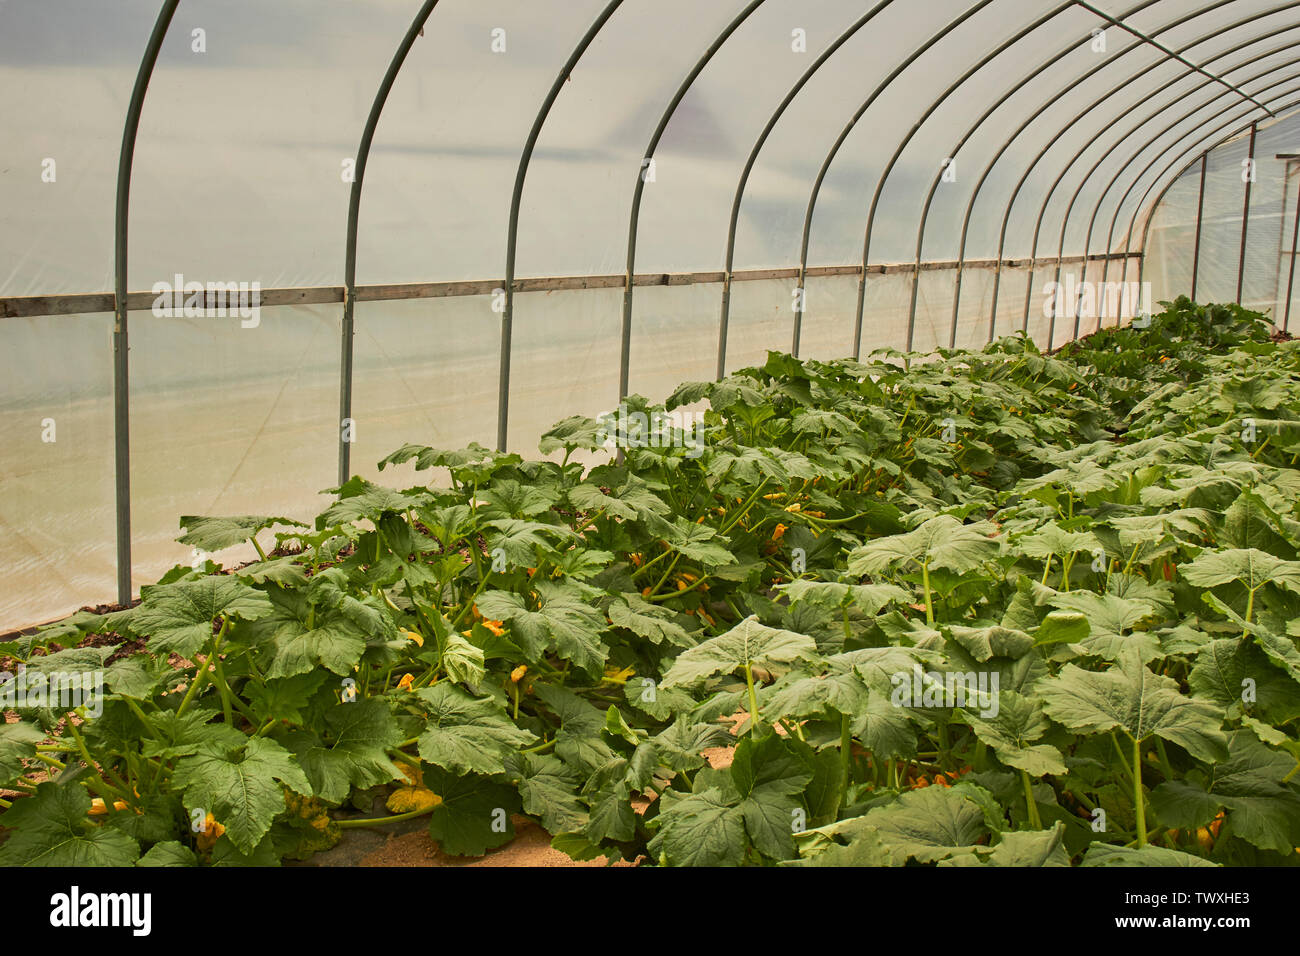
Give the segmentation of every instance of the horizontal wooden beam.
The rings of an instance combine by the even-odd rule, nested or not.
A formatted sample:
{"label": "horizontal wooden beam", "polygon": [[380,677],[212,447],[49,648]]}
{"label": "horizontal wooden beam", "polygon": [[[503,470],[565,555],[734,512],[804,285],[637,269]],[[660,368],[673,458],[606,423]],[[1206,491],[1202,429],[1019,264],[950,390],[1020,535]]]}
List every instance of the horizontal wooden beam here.
{"label": "horizontal wooden beam", "polygon": [[[0,298],[0,318],[12,318],[99,313],[113,313],[115,304],[112,292]],[[375,302],[492,295],[504,285],[501,280],[454,281],[356,286],[356,302]],[[525,278],[516,279],[516,293],[595,289],[623,289],[625,282],[624,274]],[[344,293],[343,286],[260,289],[256,306],[267,307],[342,304]],[[721,284],[726,274],[720,271],[636,274],[632,280],[639,287]],[[798,278],[797,267],[737,271],[732,274],[732,282]],[[809,268],[805,275],[809,278],[861,275],[861,266],[836,265]],[[127,298],[128,311],[151,311],[158,295],[151,292],[131,292]],[[918,269],[914,263],[870,264],[866,273],[880,275],[911,273]],[[922,262],[921,271],[956,269],[956,260]],[[997,260],[966,260],[964,269],[990,269],[998,266]],[[215,293],[204,293],[205,308],[217,308],[221,304]],[[1003,268],[1026,268],[1029,260],[1003,260]],[[1124,259],[1123,252],[1109,255],[1089,255],[1087,260]],[[1073,256],[1060,260],[1064,263],[1078,263],[1085,257]],[[1036,266],[1056,263],[1055,258],[1037,259]],[[1137,252],[1128,257],[1141,258]]]}

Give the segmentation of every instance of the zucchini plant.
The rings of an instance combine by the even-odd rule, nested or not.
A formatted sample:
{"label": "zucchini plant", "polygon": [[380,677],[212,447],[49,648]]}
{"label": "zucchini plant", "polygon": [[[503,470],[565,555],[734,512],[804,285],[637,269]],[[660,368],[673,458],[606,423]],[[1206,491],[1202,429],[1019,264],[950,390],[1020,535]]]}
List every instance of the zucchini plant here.
{"label": "zucchini plant", "polygon": [[[1300,351],[1253,312],[1178,299],[1145,328],[1107,329],[1049,355],[1018,335],[980,349],[821,362],[777,354],[720,382],[683,384],[660,406],[633,395],[614,416],[566,418],[541,438],[538,460],[486,450],[404,446],[378,464],[412,468],[417,484],[399,489],[352,477],[310,526],[282,516],[183,516],[179,540],[209,557],[169,572],[127,610],[84,612],[0,647],[0,865],[265,865],[312,856],[356,828],[421,817],[445,853],[478,856],[511,840],[521,818],[538,822],[569,855],[661,865],[1295,865],[1300,836]],[[259,559],[225,567],[211,556],[248,541]],[[703,408],[698,429],[674,426],[670,412]]]}

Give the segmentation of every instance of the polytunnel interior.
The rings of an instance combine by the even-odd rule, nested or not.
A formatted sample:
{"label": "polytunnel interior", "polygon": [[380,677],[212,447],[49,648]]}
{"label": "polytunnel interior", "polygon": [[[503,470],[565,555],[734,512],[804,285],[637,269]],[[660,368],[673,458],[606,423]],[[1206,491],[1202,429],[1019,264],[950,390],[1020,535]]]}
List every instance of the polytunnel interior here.
{"label": "polytunnel interior", "polygon": [[[10,134],[0,144],[0,429],[5,441],[1,626],[28,626],[93,602],[122,601],[191,553],[175,541],[178,515],[261,513],[306,518],[346,474],[378,479],[376,461],[405,442],[497,445],[527,454],[558,418],[607,411],[629,392],[660,399],[680,382],[724,375],[780,349],[815,358],[978,345],[1021,330],[1049,349],[1097,327],[1043,309],[1047,282],[1150,281],[1154,301],[1185,294],[1257,308],[1290,325],[1300,190],[1300,2],[964,0],[852,2],[845,0],[550,0],[365,0],[9,1],[0,5],[0,98]],[[256,321],[160,311],[157,291],[193,282],[254,284],[261,291]]]}

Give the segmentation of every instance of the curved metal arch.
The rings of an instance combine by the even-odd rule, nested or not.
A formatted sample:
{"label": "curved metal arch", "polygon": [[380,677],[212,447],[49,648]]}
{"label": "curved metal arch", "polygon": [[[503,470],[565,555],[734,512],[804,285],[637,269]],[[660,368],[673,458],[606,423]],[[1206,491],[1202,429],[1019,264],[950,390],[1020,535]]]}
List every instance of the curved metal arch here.
{"label": "curved metal arch", "polygon": [[350,443],[346,438],[345,424],[351,419],[355,299],[356,291],[356,261],[361,193],[369,155],[379,120],[391,90],[410,50],[439,0],[425,0],[398,46],[372,103],[354,161],[353,177],[349,197],[347,229],[345,242],[344,305],[341,334],[338,482],[343,485],[350,477]]}
{"label": "curved metal arch", "polygon": [[635,262],[640,210],[645,184],[645,164],[652,160],[658,145],[676,110],[702,71],[732,35],[765,0],[752,0],[717,37],[691,69],[664,110],[645,150],[642,168],[638,172],[631,208],[627,250],[620,351],[619,401],[627,397],[630,378],[630,354],[633,306]]}
{"label": "curved metal arch", "polygon": [[[954,345],[959,316],[964,256],[970,220],[975,203],[984,183],[997,163],[1013,141],[1039,116],[1070,91],[1069,86],[1044,104],[1010,136],[986,166],[967,204],[962,221],[962,233],[950,326],[949,347]],[[1286,7],[1279,8],[1249,17],[1202,37],[1178,51],[1173,51],[1173,58],[1180,59],[1182,52],[1223,32],[1237,28],[1256,19],[1273,14]],[[1221,2],[1181,17],[1152,32],[1153,37],[1225,5],[1232,0]],[[1109,66],[1113,66],[1115,61],[1134,50],[1142,48],[1144,44],[1140,41],[1118,52],[1116,56],[1087,71],[1077,82],[1085,81]],[[1095,105],[1099,105],[1105,99],[1123,89],[1144,75],[1146,71],[1139,71],[1113,89]],[[1209,62],[1256,42],[1260,42],[1260,38],[1255,38],[1219,54]],[[1125,18],[1152,4],[1145,3],[1140,6],[1118,15]],[[996,302],[990,316],[989,341],[992,337],[996,312]],[[1073,164],[1091,144],[1086,144],[1071,160],[1066,169],[1072,168]],[[1158,90],[1157,94],[1185,77],[1185,73]],[[1285,32],[1296,27],[1289,27],[1277,32]],[[1203,67],[1192,71],[1205,73]],[[1113,23],[1114,18],[1106,18]]]}
{"label": "curved metal arch", "polygon": [[[1137,220],[1147,197],[1161,179],[1174,165],[1182,156],[1195,149],[1194,145],[1189,150],[1185,150],[1181,153],[1153,178],[1152,182],[1143,193],[1134,208],[1134,214],[1131,220],[1129,234],[1125,239],[1126,260],[1132,243],[1131,231],[1136,225]],[[1113,244],[1114,227],[1118,220],[1124,204],[1128,197],[1142,180],[1146,173],[1160,161],[1171,150],[1166,150],[1153,158],[1136,176],[1117,204],[1107,242],[1109,246]],[[1266,89],[1271,89],[1289,82],[1300,83],[1300,76],[1292,76],[1269,85]],[[1271,99],[1270,102],[1290,94],[1300,92],[1300,85],[1295,88],[1286,90]],[[1238,116],[1222,124],[1206,135],[1212,135],[1242,117]],[[1240,129],[1248,129],[1259,120],[1257,116],[1253,122]],[[1217,114],[1213,119],[1218,119],[1226,110]],[[1236,134],[1232,133],[1226,138],[1230,139]],[[1268,115],[1276,115],[1275,112]]]}
{"label": "curved metal arch", "polygon": [[[944,101],[963,84],[1002,53],[1037,29],[1067,10],[1072,10],[1078,5],[1072,1],[1060,5],[994,50],[947,88],[921,116],[899,146],[895,156],[896,160],[925,122]],[[920,275],[925,230],[929,213],[943,175],[942,168],[934,178],[924,201],[918,228],[910,298],[906,351],[910,352],[914,339],[915,319],[919,293]],[[1078,47],[1075,43],[1044,62],[1032,73],[1022,78],[1016,86],[1001,97],[971,126],[947,155],[954,160],[961,148],[991,114],[1030,81]],[[949,348],[953,346],[956,329],[954,324],[950,331]],[[1125,16],[1135,11],[1129,10]]]}
{"label": "curved metal arch", "polygon": [[[915,124],[912,131],[895,152],[879,177],[871,199],[865,230],[860,278],[855,311],[854,356],[860,357],[861,334],[864,312],[866,279],[875,217],[884,186],[910,138],[919,128],[923,120]],[[982,2],[967,10],[962,16],[951,22],[941,31],[919,48],[891,75],[889,82],[923,53],[985,6]],[[911,347],[911,330],[909,326],[907,352]]]}
{"label": "curved metal arch", "polygon": [[[815,178],[806,210],[801,240],[800,262],[796,288],[802,291],[805,287],[811,224],[821,187],[830,167],[843,144],[861,118],[890,84],[935,43],[988,4],[981,3],[969,9],[956,20],[949,23],[941,33],[932,37],[925,45],[917,49],[880,82],[847,123],[828,152]],[[854,355],[860,351],[862,285],[865,281],[865,267],[859,281],[859,319],[855,330]],[[792,352],[797,355],[803,312],[796,312]]]}
{"label": "curved metal arch", "polygon": [[[990,311],[989,342],[993,339],[1001,280],[1003,256],[1010,217],[1016,200],[1032,172],[1056,142],[1116,92],[1142,76],[1146,71],[1140,71],[1124,83],[1113,89],[1085,109],[1056,133],[1039,151],[1028,165],[1013,190],[1005,208],[1000,228]],[[1292,5],[1288,4],[1258,13],[1196,39],[1182,47],[1183,51],[1254,20],[1272,15]],[[1221,2],[1183,16],[1153,32],[1153,37],[1226,4]],[[1009,146],[1039,115],[1065,95],[1065,90],[1043,105],[1015,132],[1004,147]],[[1100,64],[1080,79],[1084,81],[1112,64],[1121,56],[1142,46],[1141,41],[1121,51],[1119,55]],[[969,208],[973,209],[973,204],[983,183],[993,166],[1005,151],[1005,147],[987,168]],[[1030,262],[1036,260],[1038,229],[1036,229]],[[958,285],[958,300],[959,304],[961,271],[959,264]],[[964,231],[962,256],[959,262],[963,261],[966,235]]]}
{"label": "curved metal arch", "polygon": [[[1140,252],[1144,258],[1151,226],[1160,205],[1168,191],[1185,173],[1198,163],[1204,168],[1210,153],[1229,143],[1247,129],[1254,129],[1260,123],[1258,119],[1245,126],[1239,127],[1234,131],[1197,154],[1175,174],[1160,192],[1150,208],[1150,213],[1143,229],[1143,240]],[[1136,222],[1136,212],[1140,212],[1146,196],[1163,175],[1173,167],[1174,163],[1170,163],[1153,181],[1147,192],[1139,202],[1126,239],[1126,258],[1132,254],[1129,245]],[[1300,108],[1300,98],[1283,105],[1272,112],[1279,119],[1288,118],[1289,111]],[[1145,262],[1139,262],[1138,282],[1141,282]],[[1180,154],[1178,158],[1186,156],[1188,152],[1196,149],[1199,143]],[[1300,225],[1294,234],[1300,237]],[[1291,292],[1288,286],[1288,302]],[[1203,198],[1203,177],[1202,179],[1202,200]],[[1300,224],[1300,215],[1296,221]],[[1294,256],[1292,268],[1294,271]]]}
{"label": "curved metal arch", "polygon": [[[1069,220],[1074,207],[1088,182],[1105,161],[1130,137],[1136,134],[1163,113],[1174,107],[1186,97],[1181,97],[1162,106],[1137,123],[1106,150],[1081,179],[1063,216],[1058,244],[1055,281],[1059,282]],[[1161,138],[1201,111],[1211,106],[1225,94],[1220,93],[1185,112],[1135,149],[1100,194],[1090,219],[1084,246],[1084,255],[1090,254],[1092,234],[1098,215],[1110,190],[1132,163]],[[1293,42],[1258,54],[1226,70],[1224,75],[1235,72],[1263,59],[1297,48],[1300,44]],[[1251,76],[1243,82],[1253,82],[1279,70],[1295,65],[1300,60],[1292,59],[1281,64],[1277,64]],[[1291,26],[1252,41],[1248,45],[1262,41],[1280,33],[1300,29],[1300,26]],[[1171,81],[1152,95],[1156,95],[1193,74],[1186,73]],[[1085,145],[1063,170],[1053,188],[1084,151]],[[1233,103],[1204,121],[1211,121],[1241,104]],[[1027,327],[1027,320],[1032,295],[1027,295],[1023,329]],[[1197,94],[1211,84],[1205,81],[1185,95]],[[1103,265],[1103,283],[1108,274],[1109,260]],[[1054,334],[1054,318],[1049,328],[1049,342]],[[1079,333],[1077,313],[1074,337]],[[1039,214],[1045,213],[1046,201]],[[1220,55],[1228,55],[1240,47]]]}
{"label": "curved metal arch", "polygon": [[[1175,100],[1151,114],[1122,137],[1101,157],[1085,175],[1074,193],[1062,219],[1054,281],[1059,282],[1069,219],[1077,199],[1093,174],[1118,146],[1166,110],[1178,104]],[[1198,112],[1223,97],[1221,93],[1189,111],[1173,123],[1167,126],[1136,150],[1103,191],[1094,210],[1085,239],[1084,252],[1086,258],[1090,248],[1092,231],[1098,214],[1110,189],[1132,162],[1161,137]],[[1037,258],[1037,241],[1041,225],[1052,196],[1065,175],[1092,144],[1084,145],[1061,171],[1044,198],[1036,223],[1034,244],[1031,250],[1031,258]],[[1213,63],[1246,47],[1297,28],[1295,24],[1268,33],[1237,45],[1208,59],[1205,64]],[[1231,73],[1263,58],[1293,48],[1296,44],[1288,44],[1229,67],[1223,74]],[[1155,96],[1186,79],[1194,72],[1205,72],[1202,70],[1187,72],[1169,81],[1150,95]],[[1022,331],[1027,330],[1033,295],[1030,287],[1027,291],[1022,321]],[[1251,19],[1274,15],[1298,4],[1286,4],[1282,9],[1274,8]],[[1055,315],[1049,327],[1049,342],[1054,340]],[[1211,84],[1208,80],[1187,94],[1198,92]],[[1103,281],[1108,273],[1109,261],[1103,263]],[[1205,42],[1206,38],[1201,38],[1183,49]],[[1250,82],[1271,71],[1265,71],[1245,81]],[[1231,105],[1210,119],[1215,118],[1230,109]],[[1076,322],[1076,337],[1078,331]],[[1251,97],[1250,102],[1256,101]]]}
{"label": "curved metal arch", "polygon": [[1205,70],[1203,64],[1199,65],[1185,58],[1181,53],[1156,42],[1148,35],[1144,34],[1085,0],[1077,0],[1078,5],[1125,31],[1156,46],[1161,52],[1213,81],[1242,96],[1270,115],[1273,115],[1268,107],[1221,77]]}
{"label": "curved metal arch", "polygon": [[[1199,141],[1180,153],[1155,176],[1136,205],[1125,242],[1126,258],[1131,255],[1131,240],[1138,216],[1143,208],[1146,198],[1160,181],[1176,164],[1179,160],[1194,152],[1200,145]],[[1259,123],[1261,118],[1255,117],[1251,122],[1238,127],[1211,145],[1203,149],[1203,153],[1207,154],[1228,143]],[[1293,109],[1300,108],[1300,96],[1272,109],[1274,115],[1280,118]],[[1190,167],[1190,163],[1179,171],[1179,175]],[[1300,92],[1299,89],[1288,92]],[[1215,132],[1224,127],[1220,126]]]}
{"label": "curved metal arch", "polygon": [[116,571],[118,604],[125,606],[131,602],[131,531],[130,508],[128,314],[127,305],[129,209],[129,199],[134,150],[147,89],[162,45],[180,0],[164,0],[139,65],[125,119],[120,150],[115,202],[114,316],[113,339],[116,550]]}
{"label": "curved metal arch", "polygon": [[538,137],[554,103],[572,71],[606,23],[622,4],[624,0],[611,0],[588,29],[559,72],[539,110],[524,146],[518,167],[512,196],[508,228],[506,272],[504,288],[505,300],[502,321],[498,405],[497,451],[505,451],[507,443],[514,287],[519,214],[526,175]]}
{"label": "curved metal arch", "polygon": [[[741,174],[734,197],[730,215],[724,264],[722,297],[720,312],[716,376],[719,381],[725,377],[726,352],[729,321],[729,310],[736,234],[740,208],[745,188],[759,153],[787,108],[812,77],[844,44],[877,15],[891,4],[894,0],[881,0],[846,29],[841,35],[824,49],[789,91],[772,114],[752,147]],[[981,0],[985,5],[993,0]]]}
{"label": "curved metal arch", "polygon": [[[1095,205],[1085,238],[1085,255],[1088,254],[1093,230],[1105,198],[1123,173],[1131,165],[1152,145],[1162,136],[1168,133],[1195,114],[1215,102],[1220,97],[1216,96],[1192,110],[1185,113],[1174,122],[1168,125],[1134,152],[1106,186]],[[1300,64],[1300,56],[1272,66],[1251,76],[1246,82],[1253,82],[1264,78],[1278,71]],[[1252,58],[1232,68],[1226,72],[1233,72],[1261,59],[1283,52],[1300,48],[1300,40]],[[1134,181],[1117,205],[1107,237],[1107,248],[1112,245],[1114,237],[1114,228],[1118,220],[1124,201],[1138,182]],[[1202,121],[1202,125],[1215,120],[1240,104],[1231,104]],[[1260,89],[1257,95],[1273,89],[1295,78],[1295,76],[1280,79]],[[1192,135],[1195,131],[1189,131],[1176,139],[1170,148]],[[1143,175],[1163,155],[1167,154],[1167,148],[1164,153],[1159,153],[1143,171]],[[1109,259],[1103,269],[1102,281],[1105,282],[1108,275]],[[1288,29],[1296,29],[1300,27],[1292,27]],[[1203,84],[1198,90],[1204,88]]]}
{"label": "curved metal arch", "polygon": [[[1014,141],[1044,113],[1072,91],[1072,87],[1067,87],[1054,95],[1041,105],[1006,139],[986,165],[970,197],[963,215],[957,262],[955,288],[952,316],[952,328],[956,326],[958,319],[966,249],[973,210],[985,183],[995,167]],[[1117,52],[1114,57],[1095,66],[1076,81],[1076,85],[1089,79],[1129,53],[1142,48],[1141,40]],[[1157,35],[1229,3],[1234,0],[1221,0],[1211,6],[1183,16],[1152,33]],[[995,284],[992,316],[996,311],[997,278]],[[1004,244],[1000,244],[997,256],[999,261],[998,274]],[[991,319],[988,341],[993,339],[993,323]],[[1127,11],[1125,17],[1151,4],[1143,4],[1139,9]],[[1028,176],[1028,170],[1016,189],[1017,193]],[[1064,129],[1052,142],[1065,133]],[[1004,220],[1003,240],[1006,226]]]}
{"label": "curved metal arch", "polygon": [[[1072,43],[1043,63],[1032,73],[1024,77],[993,104],[971,125],[949,154],[955,157],[969,139],[998,109],[1036,77],[1079,48],[1077,43]],[[914,323],[919,285],[919,274],[923,253],[924,236],[933,200],[942,179],[942,174],[935,177],[927,194],[918,230],[915,264],[915,273],[909,318],[909,328]],[[954,307],[949,336],[949,348],[953,348],[955,344],[958,312]],[[1120,17],[1128,17],[1154,4],[1160,0],[1145,0],[1147,1],[1122,13]],[[1123,51],[1140,48],[1143,44],[1139,41]]]}
{"label": "curved metal arch", "polygon": [[[1193,254],[1191,299],[1195,300],[1196,274],[1196,259],[1199,254],[1200,219],[1203,208],[1205,174],[1209,150],[1205,150],[1182,167],[1170,180],[1160,192],[1154,201],[1143,232],[1143,241],[1140,251],[1145,258],[1147,241],[1152,223],[1159,208],[1172,186],[1197,164],[1201,165],[1197,215],[1197,231]],[[1145,262],[1139,262],[1139,282],[1140,284]]]}
{"label": "curved metal arch", "polygon": [[[1236,304],[1240,305],[1242,300],[1244,284],[1244,271],[1247,247],[1251,191],[1255,178],[1254,172],[1255,152],[1258,129],[1258,122],[1252,124],[1248,152],[1248,156],[1251,167],[1251,174],[1246,180],[1244,193],[1238,276],[1236,295]],[[1126,249],[1131,240],[1131,236],[1126,238]]]}

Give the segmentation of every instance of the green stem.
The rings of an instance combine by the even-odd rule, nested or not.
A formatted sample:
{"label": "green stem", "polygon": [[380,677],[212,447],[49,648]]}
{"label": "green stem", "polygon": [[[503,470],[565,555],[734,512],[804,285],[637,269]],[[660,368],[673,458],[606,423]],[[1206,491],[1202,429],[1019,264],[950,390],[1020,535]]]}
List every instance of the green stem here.
{"label": "green stem", "polygon": [[427,815],[433,811],[434,807],[427,808],[381,818],[375,818],[344,820],[335,821],[340,828],[352,828],[383,825]]}
{"label": "green stem", "polygon": [[1167,781],[1175,779],[1174,774],[1163,740],[1157,737],[1156,742],[1157,751],[1163,772]]}
{"label": "green stem", "polygon": [[840,805],[846,805],[851,778],[852,760],[852,735],[849,715],[841,715],[841,738],[840,742],[841,756],[842,783]]}
{"label": "green stem", "polygon": [[750,496],[748,500],[744,502],[739,512],[722,528],[718,532],[719,535],[724,535],[740,521],[744,518],[750,509],[759,497],[764,489],[767,485],[770,479],[765,477],[758,485]]}
{"label": "green stem", "polygon": [[750,732],[751,736],[757,736],[758,716],[758,708],[751,667],[747,662],[744,668],[749,704],[750,714]]}
{"label": "green stem", "polygon": [[152,735],[156,738],[161,739],[161,736],[150,718],[145,714],[136,701],[128,697],[124,697],[124,699],[130,709]]}
{"label": "green stem", "polygon": [[[207,678],[209,671],[208,666],[211,661],[212,654],[205,658],[201,664],[196,664],[196,673],[195,678],[188,689],[176,714],[178,718],[184,714],[193,700],[200,686]],[[215,646],[219,647],[229,627],[230,619],[225,617],[215,640]],[[314,605],[310,614],[314,612]],[[309,621],[309,628],[312,626]]]}
{"label": "green stem", "polygon": [[[64,725],[73,738],[77,746],[79,754],[92,772],[96,769],[96,764],[89,752],[84,740],[73,721],[69,718]],[[124,801],[130,789],[105,765],[100,768],[103,775],[108,778],[108,784]]]}
{"label": "green stem", "polygon": [[1133,745],[1134,793],[1137,829],[1137,837],[1139,849],[1147,845],[1147,834],[1145,816],[1144,797],[1141,779],[1141,762],[1140,741],[1134,738]]}
{"label": "green stem", "polygon": [[935,622],[929,573],[928,568],[928,561],[922,562],[923,583],[925,594],[926,615],[927,623],[932,628]]}
{"label": "green stem", "polygon": [[1022,770],[1021,774],[1023,786],[1027,803],[1028,816],[1031,827],[1035,830],[1042,830],[1043,826],[1032,790],[1032,782],[1030,777],[1027,772]]}
{"label": "green stem", "polygon": [[541,744],[528,748],[520,750],[519,753],[523,754],[538,753],[542,752],[554,746],[558,738],[552,738],[551,740],[545,741]]}

